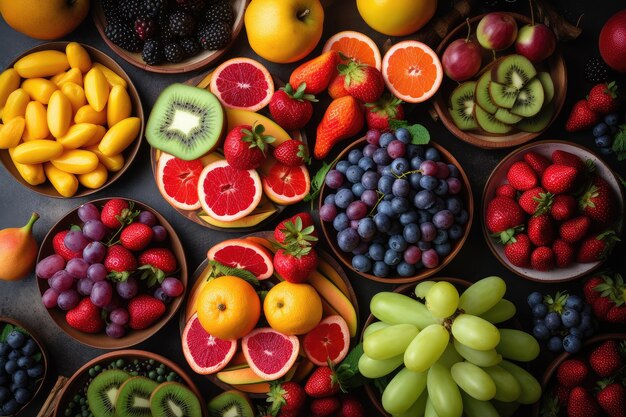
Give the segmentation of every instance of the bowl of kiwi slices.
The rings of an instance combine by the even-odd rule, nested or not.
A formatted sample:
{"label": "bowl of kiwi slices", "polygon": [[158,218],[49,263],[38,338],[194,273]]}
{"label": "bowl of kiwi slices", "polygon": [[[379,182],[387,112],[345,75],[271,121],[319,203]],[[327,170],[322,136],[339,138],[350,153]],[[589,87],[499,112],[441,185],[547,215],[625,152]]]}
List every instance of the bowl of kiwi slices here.
{"label": "bowl of kiwi slices", "polygon": [[[535,138],[548,128],[558,115],[565,101],[567,86],[567,73],[564,59],[558,47],[551,56],[541,62],[533,63],[525,57],[515,52],[514,45],[502,51],[497,52],[483,48],[476,39],[476,29],[484,14],[470,19],[452,30],[439,45],[436,52],[441,57],[448,46],[454,41],[460,39],[467,39],[479,46],[481,53],[481,68],[475,76],[460,83],[453,80],[446,76],[435,98],[434,105],[437,116],[448,130],[458,138],[475,146],[487,149],[513,147],[527,142]],[[519,27],[530,23],[531,19],[520,14],[510,13]]]}

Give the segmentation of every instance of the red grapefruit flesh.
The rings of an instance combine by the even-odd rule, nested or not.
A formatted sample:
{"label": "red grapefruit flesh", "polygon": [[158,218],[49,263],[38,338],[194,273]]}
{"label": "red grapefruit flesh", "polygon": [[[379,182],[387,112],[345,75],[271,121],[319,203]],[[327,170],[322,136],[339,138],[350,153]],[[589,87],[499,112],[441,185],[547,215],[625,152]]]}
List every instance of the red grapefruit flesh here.
{"label": "red grapefruit flesh", "polygon": [[251,213],[258,205],[262,196],[262,187],[260,178],[256,170],[238,170],[230,166],[226,160],[220,160],[209,164],[202,170],[198,183],[198,192],[201,205],[204,211],[212,218],[227,222],[240,219]]}
{"label": "red grapefruit flesh", "polygon": [[315,328],[305,335],[303,342],[303,346],[307,357],[313,364],[320,366],[326,366],[329,359],[334,366],[340,363],[346,356],[348,352],[350,341],[349,329],[344,319],[338,315],[332,315],[322,320]]}
{"label": "red grapefruit flesh", "polygon": [[275,380],[287,374],[297,359],[299,350],[299,339],[295,336],[287,336],[270,328],[259,328],[254,330],[242,338],[242,351],[250,367],[256,375],[266,380]]}
{"label": "red grapefruit flesh", "polygon": [[274,85],[272,77],[266,68],[260,63],[252,59],[246,58],[233,58],[223,63],[215,69],[212,75],[209,88],[211,92],[217,96],[224,106],[228,108],[243,109],[251,111],[257,111],[265,107],[269,103],[274,92]]}
{"label": "red grapefruit flesh", "polygon": [[302,201],[309,192],[310,188],[310,179],[308,171],[305,165],[290,167],[284,165],[276,162],[268,166],[262,179],[263,189],[269,199],[279,204],[286,205],[294,204]]}
{"label": "red grapefruit flesh", "polygon": [[196,373],[205,375],[214,373],[224,368],[230,361],[233,357],[237,349],[237,340],[223,340],[215,337],[206,332],[200,323],[195,313],[187,323],[183,332],[182,341],[183,353],[189,365]]}
{"label": "red grapefruit flesh", "polygon": [[184,210],[195,210],[200,208],[201,206],[198,196],[198,180],[204,167],[200,160],[194,160],[188,161],[177,158],[172,155],[162,152],[157,165],[157,185],[163,197],[174,207]]}
{"label": "red grapefruit flesh", "polygon": [[248,271],[255,275],[260,281],[271,277],[274,271],[272,257],[265,248],[258,244],[246,239],[230,239],[214,245],[208,252],[206,257],[210,260],[215,260],[227,266]]}

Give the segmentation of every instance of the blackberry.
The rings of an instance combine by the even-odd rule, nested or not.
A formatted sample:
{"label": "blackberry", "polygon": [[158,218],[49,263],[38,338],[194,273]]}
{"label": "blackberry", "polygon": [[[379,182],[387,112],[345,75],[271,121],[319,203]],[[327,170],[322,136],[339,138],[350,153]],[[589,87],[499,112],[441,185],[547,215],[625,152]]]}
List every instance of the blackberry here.
{"label": "blackberry", "polygon": [[231,29],[225,22],[212,22],[210,23],[206,23],[201,25],[197,32],[197,39],[204,50],[214,50],[221,49],[228,45],[231,39]]}
{"label": "blackberry", "polygon": [[164,50],[164,56],[166,61],[173,63],[177,63],[183,60],[185,56],[184,50],[178,42],[172,42],[165,45]]}
{"label": "blackberry", "polygon": [[145,40],[154,37],[157,31],[157,26],[155,21],[144,17],[140,17],[135,21],[134,26],[135,31],[141,40]]}
{"label": "blackberry", "polygon": [[609,75],[609,68],[601,58],[597,57],[592,57],[587,60],[584,67],[584,75],[586,80],[592,83],[596,83],[607,82]]}
{"label": "blackberry", "polygon": [[127,23],[121,22],[112,22],[105,27],[105,35],[116,45],[131,52],[139,52],[141,49],[141,41],[134,30]]}
{"label": "blackberry", "polygon": [[166,8],[166,0],[144,0],[143,5],[143,11],[148,17],[155,18],[159,16]]}
{"label": "blackberry", "polygon": [[122,0],[119,6],[119,10],[122,15],[127,21],[134,22],[135,19],[141,15],[142,9],[142,0]]}
{"label": "blackberry", "polygon": [[164,60],[163,51],[162,45],[160,41],[155,39],[148,39],[144,44],[142,52],[142,57],[145,62],[150,65],[158,65]]}
{"label": "blackberry", "polygon": [[196,40],[194,38],[190,37],[184,37],[186,38],[182,38],[179,42],[186,56],[195,56],[200,50],[200,46]]}
{"label": "blackberry", "polygon": [[232,27],[234,20],[234,13],[231,5],[228,0],[221,0],[209,5],[205,11],[204,16],[204,21],[209,22],[223,22],[227,24]]}
{"label": "blackberry", "polygon": [[195,25],[195,21],[192,15],[184,11],[179,11],[174,13],[169,16],[169,27],[174,35],[182,37],[190,35],[194,31]]}
{"label": "blackberry", "polygon": [[119,11],[117,0],[103,0],[101,4],[102,4],[102,8],[107,22],[111,22],[115,21],[122,20],[122,17]]}
{"label": "blackberry", "polygon": [[177,2],[181,9],[196,14],[202,12],[202,11],[205,7],[205,0],[177,0]]}

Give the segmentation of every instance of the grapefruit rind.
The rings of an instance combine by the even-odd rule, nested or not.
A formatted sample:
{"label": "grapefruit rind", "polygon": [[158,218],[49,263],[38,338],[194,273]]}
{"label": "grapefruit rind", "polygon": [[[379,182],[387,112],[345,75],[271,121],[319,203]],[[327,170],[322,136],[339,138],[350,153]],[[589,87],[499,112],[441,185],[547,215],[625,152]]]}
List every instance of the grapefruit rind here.
{"label": "grapefruit rind", "polygon": [[[226,265],[234,268],[247,270],[253,273],[260,281],[271,277],[274,271],[272,258],[266,249],[261,245],[245,239],[228,239],[213,246],[207,253],[207,258],[210,260],[216,260]],[[223,258],[220,258],[219,253],[228,247],[231,247],[241,255],[245,249],[254,251],[260,258],[265,266],[265,271],[257,275],[255,270],[251,269],[249,265],[227,263],[223,262]]]}
{"label": "grapefruit rind", "polygon": [[[212,73],[209,86],[209,90],[217,97],[224,107],[228,108],[246,110],[254,112],[260,110],[269,104],[270,101],[274,92],[274,83],[271,75],[265,66],[264,66],[259,62],[250,58],[238,57],[226,61],[217,67]],[[240,65],[242,64],[247,64],[252,66],[259,71],[260,71],[267,85],[264,98],[256,103],[245,106],[238,106],[225,100],[224,92],[219,90],[218,81],[223,72],[229,67],[235,65]],[[245,71],[245,73],[249,73],[249,71]]]}
{"label": "grapefruit rind", "polygon": [[339,32],[334,35],[327,40],[323,48],[322,53],[326,52],[333,49],[351,58],[353,58],[350,53],[333,47],[337,42],[344,38],[352,38],[356,39],[360,42],[365,43],[372,50],[374,57],[374,62],[361,62],[359,63],[370,65],[375,67],[379,70],[381,70],[382,64],[382,59],[379,48],[371,38],[362,33],[348,30]]}
{"label": "grapefruit rind", "polygon": [[[182,347],[185,358],[190,367],[197,373],[203,375],[212,374],[219,371],[227,366],[237,351],[237,340],[226,340],[218,339],[212,336],[204,330],[199,322],[197,314],[195,313],[187,323],[183,332],[182,339]],[[198,363],[194,357],[189,344],[189,338],[192,331],[196,332],[201,331],[205,333],[207,338],[206,345],[205,354],[218,353],[217,349],[212,348],[215,343],[231,344],[224,357],[218,362],[211,366],[204,366]],[[205,338],[205,335],[200,336]]]}
{"label": "grapefruit rind", "polygon": [[[284,376],[289,372],[298,358],[300,346],[299,339],[295,336],[287,336],[270,328],[259,328],[254,330],[242,338],[242,351],[252,371],[257,375],[265,380],[270,381],[275,380]],[[268,362],[266,361],[258,364],[254,362],[254,358],[251,355],[252,346],[250,346],[251,340],[255,340],[258,343],[255,339],[257,335],[263,334],[264,333],[270,333],[281,336],[286,342],[291,344],[291,352],[288,359],[284,362],[278,371],[271,373],[267,373],[259,368],[264,365]],[[268,360],[272,353],[268,351],[266,346],[263,347],[265,355]]]}
{"label": "grapefruit rind", "polygon": [[[170,154],[161,151],[157,165],[157,173],[156,177],[157,181],[157,186],[163,198],[171,205],[182,210],[190,211],[199,209],[201,205],[199,198],[195,204],[186,204],[177,200],[172,196],[167,193],[164,181],[164,172],[165,168],[169,162],[178,158]],[[183,162],[192,163],[196,161],[189,161],[179,160]]]}
{"label": "grapefruit rind", "polygon": [[[347,355],[350,343],[350,336],[348,327],[346,322],[340,315],[333,315],[323,319],[313,330],[305,335],[302,343],[306,355],[309,360],[316,365],[321,366],[327,366],[327,359],[335,366],[342,361]],[[340,333],[343,344],[340,351],[333,357],[322,357],[318,355],[319,352],[314,352],[314,349],[324,349],[324,340],[319,340],[315,337],[319,337],[318,332],[323,331],[327,332],[331,331],[330,327],[334,328],[337,326]],[[326,333],[324,333],[324,339],[326,339]]]}

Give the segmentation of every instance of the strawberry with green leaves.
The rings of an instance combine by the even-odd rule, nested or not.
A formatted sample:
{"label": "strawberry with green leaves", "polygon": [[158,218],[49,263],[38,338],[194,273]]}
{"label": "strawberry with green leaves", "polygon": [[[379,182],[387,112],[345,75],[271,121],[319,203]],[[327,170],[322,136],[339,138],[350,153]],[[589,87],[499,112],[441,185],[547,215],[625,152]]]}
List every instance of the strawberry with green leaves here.
{"label": "strawberry with green leaves", "polygon": [[132,223],[139,214],[139,210],[133,210],[133,203],[119,198],[113,198],[105,203],[101,211],[101,222],[110,229],[117,229],[125,225]]}
{"label": "strawberry with green leaves", "polygon": [[354,61],[351,61],[346,64],[341,64],[337,67],[340,74],[344,76],[344,88],[351,96],[365,103],[372,103],[377,101],[381,96],[385,88],[385,83],[381,72],[376,68],[368,65],[360,64]]}
{"label": "strawberry with green leaves", "polygon": [[[525,213],[515,200],[506,197],[497,197],[489,202],[486,213],[485,222],[490,232],[498,235],[505,232],[511,236],[513,235],[516,229],[523,227],[525,219]],[[508,241],[508,237],[506,238],[501,238],[502,241]]]}
{"label": "strawberry with green leaves", "polygon": [[310,158],[306,150],[305,146],[300,140],[288,140],[275,147],[273,151],[273,155],[276,160],[286,166],[293,167],[306,164],[310,162]]}
{"label": "strawberry with green leaves", "polygon": [[552,205],[553,197],[552,193],[548,193],[541,187],[535,187],[523,192],[519,198],[518,203],[527,214],[532,215],[540,215],[548,211]]}
{"label": "strawberry with green leaves", "polygon": [[619,102],[619,97],[616,83],[614,82],[599,84],[595,85],[589,92],[587,100],[589,108],[596,113],[602,115],[606,115],[614,112],[618,110]]}
{"label": "strawberry with green leaves", "polygon": [[598,319],[617,324],[626,324],[626,286],[622,277],[619,273],[606,272],[600,275],[595,276],[586,281],[584,288],[585,292],[585,297],[588,303],[592,303],[594,307],[594,312]]}
{"label": "strawberry with green leaves", "polygon": [[508,260],[514,265],[520,267],[528,267],[530,264],[530,258],[532,250],[532,246],[527,234],[522,233],[518,233],[505,243],[504,253]]}
{"label": "strawberry with green leaves", "polygon": [[105,255],[104,265],[111,279],[115,281],[124,281],[134,272],[137,267],[137,261],[134,255],[122,245],[116,244],[108,248],[106,256]]}
{"label": "strawberry with green leaves", "polygon": [[310,247],[300,247],[293,245],[278,249],[274,255],[273,263],[275,271],[286,281],[293,283],[302,283],[307,281],[311,273],[317,268],[318,260],[316,251]]}
{"label": "strawberry with green leaves", "polygon": [[605,259],[611,252],[616,242],[621,240],[616,235],[614,231],[610,230],[599,234],[593,234],[583,239],[578,249],[576,260],[580,263],[590,263]]}
{"label": "strawberry with green leaves", "polygon": [[334,370],[329,367],[317,367],[309,377],[305,385],[304,390],[309,397],[317,398],[321,398],[333,396],[337,394],[341,391],[341,385],[338,377]]}
{"label": "strawberry with green leaves", "polygon": [[274,238],[278,243],[285,244],[290,244],[287,240],[296,241],[301,246],[315,246],[318,240],[317,234],[314,225],[313,219],[310,213],[306,212],[301,212],[279,223],[274,230]]}
{"label": "strawberry with green leaves", "polygon": [[404,111],[401,100],[389,94],[384,94],[378,101],[371,103],[367,103],[365,106],[365,115],[366,123],[369,129],[384,131],[389,129],[389,120],[404,120]]}
{"label": "strawberry with green leaves", "polygon": [[279,411],[282,413],[299,413],[306,403],[307,398],[304,389],[296,382],[289,381],[287,382],[272,382],[270,385],[270,390],[267,395],[268,397],[266,401],[271,404],[270,409],[271,414],[276,415]]}
{"label": "strawberry with green leaves", "polygon": [[603,178],[599,176],[594,176],[591,183],[585,191],[579,202],[581,208],[583,213],[588,216],[597,227],[602,228],[609,226],[616,221],[617,215],[617,201],[609,183]]}
{"label": "strawberry with green leaves", "polygon": [[597,382],[599,390],[596,395],[597,402],[605,413],[610,417],[624,417],[626,414],[626,390],[623,385],[612,380],[608,379]]}
{"label": "strawberry with green leaves", "polygon": [[237,126],[230,131],[226,137],[224,142],[223,149],[225,158],[229,165],[236,169],[243,170],[257,169],[266,159],[269,144],[273,142],[275,138],[264,134],[266,128],[261,124],[255,124],[254,126],[246,125]]}
{"label": "strawberry with green leaves", "polygon": [[306,83],[301,83],[295,91],[291,84],[287,84],[274,92],[269,105],[269,110],[272,117],[282,128],[289,131],[300,129],[307,125],[313,114],[313,107],[312,102],[318,102],[314,95],[305,93]]}

